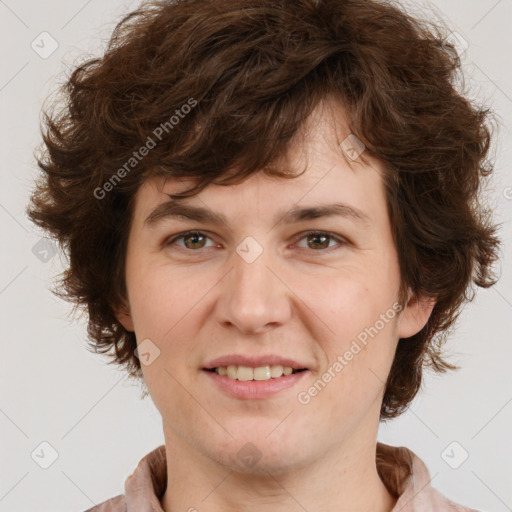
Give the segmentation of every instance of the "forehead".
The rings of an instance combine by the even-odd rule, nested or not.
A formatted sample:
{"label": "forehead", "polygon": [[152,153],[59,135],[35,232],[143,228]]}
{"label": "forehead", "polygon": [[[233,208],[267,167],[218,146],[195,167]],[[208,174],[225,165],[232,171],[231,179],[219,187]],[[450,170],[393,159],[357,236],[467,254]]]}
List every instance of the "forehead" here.
{"label": "forehead", "polygon": [[[271,167],[282,169],[295,175],[291,179],[268,175],[263,169],[238,184],[223,186],[212,183],[196,195],[178,202],[221,212],[223,216],[250,222],[256,217],[263,219],[271,214],[274,221],[276,211],[288,210],[296,205],[316,205],[342,203],[363,213],[362,218],[381,215],[384,204],[383,165],[377,160],[365,155],[365,162],[360,158],[353,158],[355,152],[349,153],[346,148],[361,151],[360,141],[348,131],[345,113],[336,104],[319,104],[290,145],[287,153],[273,163]],[[144,222],[156,206],[170,201],[169,195],[188,190],[195,182],[195,178],[149,177],[137,191],[136,208],[139,223]]]}

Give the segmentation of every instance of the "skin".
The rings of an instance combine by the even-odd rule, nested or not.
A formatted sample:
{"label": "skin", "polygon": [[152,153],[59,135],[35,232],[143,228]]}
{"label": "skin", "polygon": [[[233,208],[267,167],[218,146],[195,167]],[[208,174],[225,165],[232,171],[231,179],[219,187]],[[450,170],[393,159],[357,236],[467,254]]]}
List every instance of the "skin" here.
{"label": "skin", "polygon": [[[375,460],[377,432],[384,388],[399,338],[411,337],[425,326],[434,304],[411,294],[401,313],[388,322],[308,404],[298,403],[298,394],[310,388],[350,347],[353,340],[397,303],[400,280],[398,259],[387,212],[381,164],[369,158],[369,165],[344,158],[338,146],[349,134],[342,108],[332,103],[320,103],[304,126],[305,139],[298,138],[283,162],[299,171],[307,164],[307,172],[290,180],[271,177],[259,172],[240,184],[228,186],[211,185],[185,202],[225,214],[230,225],[169,218],[149,227],[143,221],[171,193],[188,188],[191,182],[149,177],[137,192],[127,251],[126,275],[128,296],[126,307],[117,313],[125,328],[136,333],[138,343],[148,338],[160,349],[160,355],[142,370],[151,397],[162,416],[168,464],[168,487],[161,504],[165,512],[195,510],[213,512],[229,510],[287,512],[302,510],[390,511],[396,502],[377,475]],[[223,394],[201,369],[214,358],[234,354],[277,354],[304,362],[309,370],[299,384],[265,400],[242,400]],[[272,220],[294,206],[318,205],[337,201],[359,208],[370,219],[367,225],[345,217],[326,217],[288,225]],[[252,236],[264,250],[254,262],[248,263],[235,250],[247,236]],[[262,456],[251,468],[236,455],[245,443],[252,443]],[[182,238],[166,245],[162,242],[188,230],[201,230],[206,238]],[[308,231],[323,231],[334,236],[326,241],[303,234]]]}

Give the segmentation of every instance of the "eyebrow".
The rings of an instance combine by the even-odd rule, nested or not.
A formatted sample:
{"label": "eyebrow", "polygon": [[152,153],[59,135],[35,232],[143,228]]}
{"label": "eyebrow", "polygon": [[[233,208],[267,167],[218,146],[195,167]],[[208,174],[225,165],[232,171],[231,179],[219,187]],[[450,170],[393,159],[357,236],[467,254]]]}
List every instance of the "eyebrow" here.
{"label": "eyebrow", "polygon": [[[278,212],[274,219],[274,225],[279,223],[290,224],[297,223],[302,221],[326,217],[338,216],[350,219],[359,223],[369,225],[371,222],[369,217],[360,210],[352,206],[342,203],[337,203],[314,205],[303,207],[296,206],[285,212]],[[169,218],[179,218],[218,225],[223,224],[229,227],[229,221],[223,214],[215,212],[207,208],[191,205],[184,204],[178,200],[171,200],[160,204],[148,215],[143,224],[149,227],[154,226],[163,220]]]}

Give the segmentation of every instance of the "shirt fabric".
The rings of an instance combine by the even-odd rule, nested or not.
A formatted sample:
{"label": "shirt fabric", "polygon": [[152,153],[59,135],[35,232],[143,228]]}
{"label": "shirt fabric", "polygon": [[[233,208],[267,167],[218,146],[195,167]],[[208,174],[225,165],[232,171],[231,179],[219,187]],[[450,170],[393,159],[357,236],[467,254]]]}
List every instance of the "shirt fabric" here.
{"label": "shirt fabric", "polygon": [[[407,448],[390,446],[382,443],[377,443],[376,463],[379,475],[391,494],[398,500],[391,512],[477,512],[477,511],[455,503],[445,497],[430,485],[430,476],[427,468],[420,458]],[[84,512],[164,512],[160,501],[165,493],[167,482],[167,473],[165,445],[161,445],[142,458],[133,474],[125,480],[125,493],[119,495],[89,509]]]}

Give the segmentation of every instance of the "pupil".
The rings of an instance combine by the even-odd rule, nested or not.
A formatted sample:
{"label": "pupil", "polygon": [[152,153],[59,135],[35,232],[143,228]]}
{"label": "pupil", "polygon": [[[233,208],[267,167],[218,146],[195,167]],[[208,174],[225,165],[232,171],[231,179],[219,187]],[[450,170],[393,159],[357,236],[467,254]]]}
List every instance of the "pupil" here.
{"label": "pupil", "polygon": [[[324,243],[321,244],[323,249],[324,246],[326,246],[325,242],[329,237],[325,235],[319,234],[315,234],[317,235],[311,235],[312,238],[315,239],[323,238],[324,239]],[[315,246],[318,247],[318,245]],[[328,243],[327,244],[328,246]]]}
{"label": "pupil", "polygon": [[[198,234],[189,234],[188,236],[187,234],[186,240],[202,238],[204,238],[202,235]],[[192,242],[193,247],[188,247],[190,244],[187,243],[186,245],[187,245],[188,248],[195,248],[195,244],[198,242]]]}

